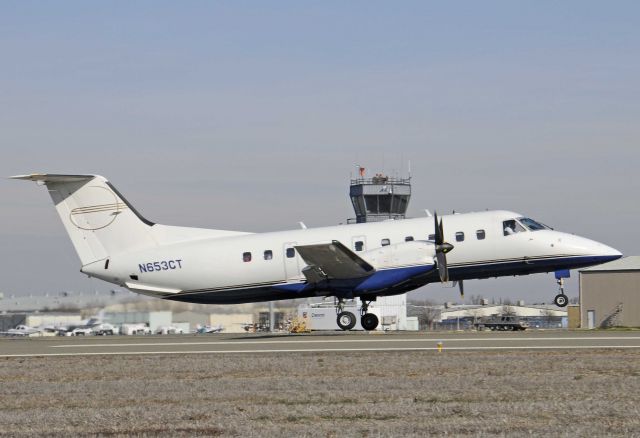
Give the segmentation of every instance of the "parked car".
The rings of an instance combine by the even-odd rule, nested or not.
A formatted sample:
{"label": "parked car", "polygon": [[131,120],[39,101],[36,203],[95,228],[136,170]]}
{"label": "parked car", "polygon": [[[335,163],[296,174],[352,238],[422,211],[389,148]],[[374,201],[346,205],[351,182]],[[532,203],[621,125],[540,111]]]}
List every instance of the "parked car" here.
{"label": "parked car", "polygon": [[101,336],[119,334],[119,331],[117,327],[112,325],[113,324],[106,323],[102,323],[98,325],[93,327],[93,332],[94,330],[95,335],[103,335]]}

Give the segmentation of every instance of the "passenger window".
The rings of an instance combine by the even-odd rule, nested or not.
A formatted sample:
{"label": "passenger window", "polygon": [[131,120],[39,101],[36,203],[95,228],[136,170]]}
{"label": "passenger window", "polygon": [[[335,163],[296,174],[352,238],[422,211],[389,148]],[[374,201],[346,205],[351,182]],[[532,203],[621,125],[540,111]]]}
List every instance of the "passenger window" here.
{"label": "passenger window", "polygon": [[272,250],[265,250],[264,253],[264,260],[272,260],[273,256],[273,254]]}
{"label": "passenger window", "polygon": [[251,253],[252,252],[244,252],[243,255],[243,262],[250,262],[252,258]]}
{"label": "passenger window", "polygon": [[295,249],[293,248],[287,248],[286,251],[286,256],[287,258],[291,258],[295,257]]}
{"label": "passenger window", "polygon": [[355,249],[355,251],[363,251],[364,247],[364,242],[362,241],[356,241],[354,245]]}
{"label": "passenger window", "polygon": [[461,242],[465,240],[464,232],[456,232],[455,237],[456,237],[456,241]]}
{"label": "passenger window", "polygon": [[412,236],[406,236],[405,239],[406,242],[413,241],[414,241],[414,237]]}
{"label": "passenger window", "polygon": [[485,231],[486,230],[477,230],[476,233],[477,239],[480,240],[484,240],[486,236]]}
{"label": "passenger window", "polygon": [[521,225],[515,220],[508,220],[503,222],[503,227],[504,235],[506,236],[514,234],[525,231],[524,227]]}
{"label": "passenger window", "polygon": [[435,241],[435,234],[431,234],[428,236],[428,240],[431,241]]}
{"label": "passenger window", "polygon": [[381,244],[382,246],[386,246],[390,245],[390,239],[386,238],[385,238],[381,240]]}

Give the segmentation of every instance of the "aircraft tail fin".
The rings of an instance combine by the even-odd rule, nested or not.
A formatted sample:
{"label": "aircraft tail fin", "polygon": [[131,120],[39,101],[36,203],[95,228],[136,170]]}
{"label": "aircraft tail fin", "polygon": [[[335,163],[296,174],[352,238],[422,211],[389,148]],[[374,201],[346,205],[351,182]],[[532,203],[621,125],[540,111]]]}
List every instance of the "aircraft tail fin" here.
{"label": "aircraft tail fin", "polygon": [[101,260],[126,250],[156,246],[151,229],[155,224],[142,217],[133,207],[103,176],[94,175],[30,174],[11,177],[13,179],[30,180],[46,186],[83,266]]}

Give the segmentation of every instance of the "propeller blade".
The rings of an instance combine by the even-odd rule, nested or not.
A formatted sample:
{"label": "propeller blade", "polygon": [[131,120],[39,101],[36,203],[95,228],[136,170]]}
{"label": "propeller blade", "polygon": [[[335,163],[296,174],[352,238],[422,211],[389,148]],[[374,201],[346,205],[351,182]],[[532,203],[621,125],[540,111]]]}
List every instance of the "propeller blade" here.
{"label": "propeller blade", "polygon": [[438,217],[437,212],[434,212],[434,226],[435,242],[435,246],[440,245],[444,242],[442,230],[442,221],[438,222]]}
{"label": "propeller blade", "polygon": [[464,285],[463,280],[461,280],[458,282],[460,293],[461,298],[464,298]]}
{"label": "propeller blade", "polygon": [[437,212],[434,211],[434,229],[435,237],[434,241],[436,260],[441,282],[448,282],[449,278],[446,254],[452,250],[454,246],[444,241],[443,225],[442,220],[438,221]]}
{"label": "propeller blade", "polygon": [[441,282],[449,282],[449,277],[446,256],[443,252],[436,252],[436,256],[437,264],[439,275]]}

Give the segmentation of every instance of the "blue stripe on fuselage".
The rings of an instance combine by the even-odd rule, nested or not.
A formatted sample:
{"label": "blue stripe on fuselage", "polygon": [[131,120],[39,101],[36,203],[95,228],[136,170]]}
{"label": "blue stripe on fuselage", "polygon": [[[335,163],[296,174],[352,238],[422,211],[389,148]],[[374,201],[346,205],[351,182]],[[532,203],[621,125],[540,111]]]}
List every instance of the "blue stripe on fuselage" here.
{"label": "blue stripe on fuselage", "polygon": [[[333,295],[349,297],[371,294],[376,295],[391,295],[404,293],[433,282],[439,282],[439,276],[433,265],[425,265],[381,270],[364,279],[325,282],[320,285],[311,285],[304,282],[290,283],[270,286],[250,287],[220,291],[214,290],[173,295],[165,298],[172,300],[191,302],[226,304],[301,298],[323,295]],[[511,275],[524,275],[536,273],[550,272],[563,269],[576,269],[599,264],[620,258],[620,256],[568,256],[570,257],[546,258],[534,260],[487,261],[473,265],[458,266],[450,265],[449,270],[451,280],[475,279]]]}

